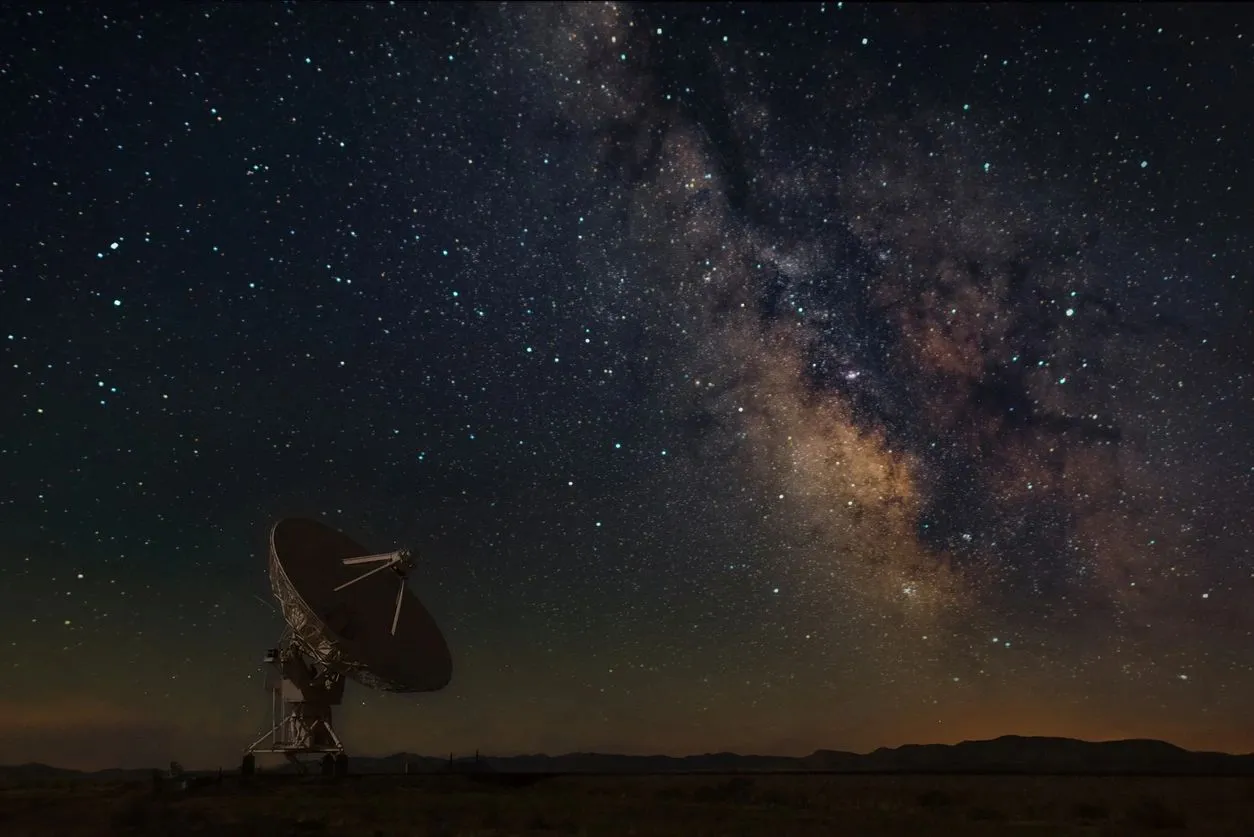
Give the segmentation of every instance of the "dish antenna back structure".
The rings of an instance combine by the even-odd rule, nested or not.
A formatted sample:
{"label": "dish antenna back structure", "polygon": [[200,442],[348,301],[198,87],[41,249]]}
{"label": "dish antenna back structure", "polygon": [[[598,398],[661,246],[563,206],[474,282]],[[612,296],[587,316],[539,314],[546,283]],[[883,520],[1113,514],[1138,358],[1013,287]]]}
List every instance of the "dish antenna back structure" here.
{"label": "dish antenna back structure", "polygon": [[299,766],[301,755],[322,754],[323,773],[345,774],[348,758],[332,724],[332,708],[342,703],[346,678],[351,678],[368,687],[389,692],[427,692],[440,690],[450,682],[452,667],[448,646],[434,619],[405,584],[414,562],[409,549],[374,554],[345,535],[317,521],[289,517],[272,526],[269,542],[269,579],[286,624],[278,646],[268,651],[263,661],[274,667],[267,684],[271,694],[273,727],[246,749],[241,772],[247,776],[255,771],[255,753],[280,753]]}

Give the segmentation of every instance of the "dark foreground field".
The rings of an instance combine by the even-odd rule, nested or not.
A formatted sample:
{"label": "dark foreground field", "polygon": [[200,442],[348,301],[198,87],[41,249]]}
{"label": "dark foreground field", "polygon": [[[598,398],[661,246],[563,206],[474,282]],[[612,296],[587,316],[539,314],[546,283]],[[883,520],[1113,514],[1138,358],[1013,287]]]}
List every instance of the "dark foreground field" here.
{"label": "dark foreground field", "polygon": [[512,786],[506,776],[427,775],[350,777],[337,783],[317,778],[285,779],[262,777],[243,787],[232,778],[187,792],[168,788],[157,795],[150,784],[69,783],[39,787],[0,788],[0,835],[52,835],[166,834],[175,835],[467,835],[769,835],[773,837],[812,835],[1104,835],[1159,834],[1254,835],[1254,779],[795,775],[695,776],[560,776]]}

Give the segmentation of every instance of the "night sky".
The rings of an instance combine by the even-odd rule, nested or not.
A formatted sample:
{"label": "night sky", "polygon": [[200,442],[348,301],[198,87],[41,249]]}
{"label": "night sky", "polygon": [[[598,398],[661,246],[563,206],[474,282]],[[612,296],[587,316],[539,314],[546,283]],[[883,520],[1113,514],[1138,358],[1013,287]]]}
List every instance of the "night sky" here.
{"label": "night sky", "polygon": [[351,683],[338,726],[352,753],[754,752],[792,754],[1019,734],[1163,738],[1193,748],[1254,751],[1254,161],[1254,9],[1248,6],[961,5],[427,5],[343,3],[9,8],[0,24],[0,207],[0,763],[36,760],[68,766],[227,765],[269,724],[260,657],[281,632],[265,573],[268,525],[286,515],[316,516],[379,551],[410,545],[419,557],[411,585],[444,629],[455,661],[452,685],[438,694],[385,696]]}

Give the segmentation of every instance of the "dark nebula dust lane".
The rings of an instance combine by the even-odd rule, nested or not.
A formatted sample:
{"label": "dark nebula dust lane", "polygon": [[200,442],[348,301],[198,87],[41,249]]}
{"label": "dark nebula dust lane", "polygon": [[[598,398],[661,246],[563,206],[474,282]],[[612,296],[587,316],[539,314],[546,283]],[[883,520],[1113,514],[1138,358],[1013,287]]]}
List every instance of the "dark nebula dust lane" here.
{"label": "dark nebula dust lane", "polygon": [[[21,13],[7,30],[12,62],[1,82],[15,108],[2,159],[11,232],[0,278],[5,402],[0,409],[0,557],[15,582],[0,597],[11,640],[0,661],[23,685],[3,702],[0,759],[108,763],[165,755],[121,752],[138,735],[209,761],[236,750],[262,716],[255,649],[272,641],[260,533],[278,515],[316,514],[383,549],[405,540],[421,551],[414,586],[448,634],[457,673],[448,690],[416,701],[356,692],[344,726],[364,750],[524,752],[581,750],[802,752],[1017,734],[1157,737],[1208,749],[1254,750],[1251,724],[1254,462],[1250,167],[1241,148],[1254,123],[1254,19],[1241,7],[600,4],[363,5]],[[64,698],[71,658],[96,685],[86,697]]]}

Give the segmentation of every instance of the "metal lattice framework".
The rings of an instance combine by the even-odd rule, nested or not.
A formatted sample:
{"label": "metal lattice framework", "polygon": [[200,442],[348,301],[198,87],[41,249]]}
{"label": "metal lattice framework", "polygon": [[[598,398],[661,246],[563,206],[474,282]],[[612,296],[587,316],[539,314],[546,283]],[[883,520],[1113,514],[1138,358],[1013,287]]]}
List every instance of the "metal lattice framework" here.
{"label": "metal lattice framework", "polygon": [[273,594],[278,601],[292,639],[306,654],[331,670],[347,676],[368,687],[384,691],[406,691],[406,685],[381,676],[370,670],[364,662],[351,653],[347,642],[329,636],[324,623],[297,592],[279,560],[275,550],[271,549],[269,557],[269,572]]}

